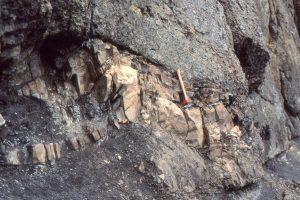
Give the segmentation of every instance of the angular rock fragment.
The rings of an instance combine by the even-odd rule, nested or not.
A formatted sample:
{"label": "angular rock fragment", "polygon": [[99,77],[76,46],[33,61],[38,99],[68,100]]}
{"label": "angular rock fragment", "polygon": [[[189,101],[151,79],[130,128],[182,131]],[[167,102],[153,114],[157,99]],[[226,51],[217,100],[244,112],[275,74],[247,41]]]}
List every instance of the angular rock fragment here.
{"label": "angular rock fragment", "polygon": [[47,100],[48,98],[48,93],[46,85],[44,80],[40,78],[38,78],[28,84],[29,89],[30,93],[30,96],[34,97],[38,99]]}
{"label": "angular rock fragment", "polygon": [[146,124],[149,125],[151,123],[150,116],[145,110],[142,110],[141,113],[143,119]]}
{"label": "angular rock fragment", "polygon": [[[113,99],[116,103],[113,106],[119,123],[126,123],[127,119],[132,122],[136,120],[139,114],[141,106],[140,97],[140,87],[138,84],[138,71],[127,65],[120,65],[116,66],[112,66],[110,72],[113,77],[113,81],[116,94],[114,95]],[[122,100],[115,99],[116,97],[120,98],[120,95]],[[122,107],[116,108],[119,104]]]}
{"label": "angular rock fragment", "polygon": [[90,136],[88,135],[86,135],[83,137],[85,144],[90,144],[92,141]]}
{"label": "angular rock fragment", "polygon": [[42,143],[34,145],[32,147],[32,162],[35,164],[41,163],[45,163],[47,159],[46,150],[44,144],[40,144]]}
{"label": "angular rock fragment", "polygon": [[45,144],[46,153],[47,155],[47,159],[50,161],[52,161],[56,159],[55,148],[53,143],[48,143],[50,144]]}
{"label": "angular rock fragment", "polygon": [[118,66],[112,66],[113,72],[113,81],[116,86],[117,91],[119,89],[121,85],[137,85],[138,83],[138,71],[129,66],[125,65],[122,65]]}
{"label": "angular rock fragment", "polygon": [[157,114],[158,123],[159,123],[161,127],[168,131],[179,134],[186,134],[188,130],[188,126],[184,115],[182,111],[177,105],[170,101],[169,100],[158,97],[155,102]]}
{"label": "angular rock fragment", "polygon": [[200,147],[200,148],[205,146],[206,137],[205,136],[203,124],[202,116],[199,108],[193,108],[185,110],[185,114],[187,119],[188,125],[188,133],[186,139],[192,146],[196,147]]}
{"label": "angular rock fragment", "polygon": [[93,130],[95,131],[91,132],[91,135],[94,141],[95,142],[96,142],[101,139],[101,137],[98,131],[97,130]]}
{"label": "angular rock fragment", "polygon": [[123,105],[124,111],[126,116],[129,121],[134,122],[135,120],[138,116],[141,108],[140,97],[140,90],[139,86],[135,85],[136,86],[128,87],[128,89],[126,91],[123,96]]}
{"label": "angular rock fragment", "polygon": [[123,107],[119,107],[115,112],[116,118],[117,119],[119,123],[124,123],[128,122],[128,121],[125,115],[124,109]]}
{"label": "angular rock fragment", "polygon": [[56,159],[60,159],[61,157],[61,147],[58,143],[54,143],[54,149],[55,151]]}
{"label": "angular rock fragment", "polygon": [[77,138],[78,144],[79,144],[80,148],[84,148],[86,145],[84,138],[80,137],[81,138]]}
{"label": "angular rock fragment", "polygon": [[203,110],[203,116],[204,120],[203,118],[205,124],[217,122],[217,118],[215,110],[213,107],[204,107]]}
{"label": "angular rock fragment", "polygon": [[69,145],[69,147],[73,150],[79,150],[80,147],[78,141],[76,137],[72,137],[74,138],[71,138],[67,141]]}
{"label": "angular rock fragment", "polygon": [[107,133],[107,129],[103,127],[99,129],[98,128],[98,132],[101,138],[101,139],[105,138],[105,137]]}
{"label": "angular rock fragment", "polygon": [[81,50],[72,55],[68,60],[68,64],[71,69],[71,71],[69,75],[69,78],[74,80],[78,91],[79,95],[82,95],[88,92],[89,92],[89,88],[90,84],[96,80],[97,74],[95,70],[93,62],[90,56],[86,51]]}

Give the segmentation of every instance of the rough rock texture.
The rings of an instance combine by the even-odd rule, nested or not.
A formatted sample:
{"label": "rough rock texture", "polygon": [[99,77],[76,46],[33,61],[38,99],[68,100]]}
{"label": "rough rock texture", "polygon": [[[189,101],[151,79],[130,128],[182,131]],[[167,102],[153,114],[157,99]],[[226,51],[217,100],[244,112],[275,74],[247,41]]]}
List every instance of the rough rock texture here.
{"label": "rough rock texture", "polygon": [[[172,1],[162,0],[83,1],[73,0],[14,1],[2,0],[0,4],[0,181],[0,199],[300,199],[298,164],[299,166],[300,102],[300,4],[297,0],[229,0],[176,0]],[[183,78],[191,104],[187,109],[181,105],[182,95],[175,71],[179,67],[183,73]]]}

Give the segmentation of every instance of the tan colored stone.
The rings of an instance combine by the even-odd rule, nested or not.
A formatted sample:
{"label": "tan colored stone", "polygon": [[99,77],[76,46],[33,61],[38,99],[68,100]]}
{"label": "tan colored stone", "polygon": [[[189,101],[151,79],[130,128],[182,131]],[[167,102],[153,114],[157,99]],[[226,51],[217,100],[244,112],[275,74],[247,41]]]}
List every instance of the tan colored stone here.
{"label": "tan colored stone", "polygon": [[98,132],[102,140],[107,134],[107,129],[103,127],[99,129],[98,128]]}
{"label": "tan colored stone", "polygon": [[218,123],[214,122],[216,123],[211,123],[205,124],[205,128],[208,135],[209,141],[210,144],[215,142],[220,141],[221,137],[221,130]]}
{"label": "tan colored stone", "polygon": [[215,106],[216,113],[219,121],[220,126],[221,126],[223,131],[230,131],[234,126],[230,113],[229,113],[223,104],[224,103],[221,103]]}
{"label": "tan colored stone", "polygon": [[188,128],[188,126],[184,115],[182,111],[177,105],[170,101],[169,100],[158,97],[155,102],[156,106],[157,116],[158,122],[162,128],[166,129],[165,130],[179,134],[187,134]]}
{"label": "tan colored stone", "polygon": [[22,151],[19,149],[14,149],[16,150],[9,151],[5,158],[6,158],[6,164],[11,165],[21,165],[22,163],[21,157]]}
{"label": "tan colored stone", "polygon": [[119,66],[112,66],[113,70],[114,70],[113,81],[116,86],[117,90],[121,85],[137,85],[138,83],[138,71],[129,66],[125,65],[121,65]]}
{"label": "tan colored stone", "polygon": [[38,78],[33,81],[29,82],[28,85],[29,90],[28,92],[24,92],[26,96],[31,96],[36,98],[45,100],[48,99],[48,95],[46,86],[45,81],[40,78]]}
{"label": "tan colored stone", "polygon": [[187,109],[185,112],[188,123],[189,130],[186,140],[189,141],[192,146],[196,147],[200,147],[200,148],[205,146],[206,139],[202,120],[202,116],[199,108],[190,108],[192,109]]}
{"label": "tan colored stone", "polygon": [[54,147],[55,151],[56,159],[60,159],[61,157],[61,147],[58,143],[54,143]]}
{"label": "tan colored stone", "polygon": [[226,172],[231,173],[233,172],[233,168],[234,168],[231,163],[228,163],[228,162],[224,164],[222,168],[226,171]]}
{"label": "tan colored stone", "polygon": [[[126,123],[127,119],[132,122],[134,122],[137,118],[139,114],[141,106],[140,97],[140,87],[138,84],[138,71],[134,69],[128,65],[121,65],[115,66],[114,64],[111,68],[107,73],[112,74],[113,80],[114,85],[117,92],[116,97],[112,97],[113,99],[119,96],[120,94],[122,97],[122,109],[121,107],[115,108],[120,104],[113,105],[115,112],[117,118],[119,123]],[[118,102],[118,100],[115,101]]]}
{"label": "tan colored stone", "polygon": [[136,85],[135,86],[129,87],[128,88],[126,92],[124,93],[123,98],[123,105],[124,111],[126,116],[129,121],[134,122],[137,118],[140,112],[141,107],[140,96],[140,87]]}
{"label": "tan colored stone", "polygon": [[241,131],[239,127],[240,126],[235,126],[231,129],[229,129],[231,130],[226,133],[229,134],[229,135],[238,139],[240,138],[242,134],[241,135]]}
{"label": "tan colored stone", "polygon": [[141,115],[143,119],[145,124],[149,125],[151,123],[150,116],[145,110],[141,110]]}
{"label": "tan colored stone", "polygon": [[45,163],[47,158],[46,155],[46,150],[44,144],[40,144],[42,143],[34,145],[32,147],[32,162],[35,164],[41,163]]}
{"label": "tan colored stone", "polygon": [[85,94],[88,90],[89,85],[96,80],[97,74],[94,68],[93,62],[88,52],[84,51],[85,50],[80,50],[73,55],[68,59],[68,63],[71,69],[71,76],[70,78],[75,75],[76,81],[76,85],[79,95]]}
{"label": "tan colored stone", "polygon": [[70,138],[68,141],[69,147],[73,150],[79,150],[80,147],[78,141],[76,137],[72,137],[74,138]]}
{"label": "tan colored stone", "polygon": [[119,124],[117,119],[113,119],[113,122],[116,128],[119,129],[121,128]]}
{"label": "tan colored stone", "polygon": [[119,107],[115,112],[116,117],[119,123],[126,123],[128,121],[125,115],[124,108],[123,107]]}
{"label": "tan colored stone", "polygon": [[145,166],[143,161],[141,161],[139,167],[138,168],[139,172],[144,173],[145,173]]}
{"label": "tan colored stone", "polygon": [[93,142],[92,141],[89,135],[86,135],[83,137],[85,144],[89,144]]}
{"label": "tan colored stone", "polygon": [[96,142],[101,139],[101,137],[98,131],[97,130],[93,130],[95,131],[91,132],[91,135],[94,141]]}
{"label": "tan colored stone", "polygon": [[47,155],[47,159],[50,161],[52,161],[56,159],[55,150],[54,144],[52,143],[48,143],[50,144],[45,144],[46,153]]}
{"label": "tan colored stone", "polygon": [[79,144],[80,148],[84,148],[86,145],[84,138],[80,137],[81,138],[77,138],[77,140]]}
{"label": "tan colored stone", "polygon": [[252,149],[251,146],[248,145],[244,143],[241,143],[239,146],[240,149],[243,150],[251,150]]}
{"label": "tan colored stone", "polygon": [[132,62],[131,63],[131,58],[127,56],[123,56],[122,58],[121,56],[119,63],[122,65],[131,66]]}

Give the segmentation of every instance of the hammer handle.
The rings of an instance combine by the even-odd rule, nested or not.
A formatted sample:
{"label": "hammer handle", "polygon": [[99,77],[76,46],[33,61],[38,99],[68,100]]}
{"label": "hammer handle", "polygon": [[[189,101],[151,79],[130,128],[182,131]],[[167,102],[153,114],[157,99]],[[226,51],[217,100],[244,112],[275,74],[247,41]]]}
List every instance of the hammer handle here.
{"label": "hammer handle", "polygon": [[185,86],[184,86],[181,74],[180,69],[177,69],[177,74],[181,88],[183,93],[184,99],[185,100],[189,101],[188,100],[188,98],[186,93]]}

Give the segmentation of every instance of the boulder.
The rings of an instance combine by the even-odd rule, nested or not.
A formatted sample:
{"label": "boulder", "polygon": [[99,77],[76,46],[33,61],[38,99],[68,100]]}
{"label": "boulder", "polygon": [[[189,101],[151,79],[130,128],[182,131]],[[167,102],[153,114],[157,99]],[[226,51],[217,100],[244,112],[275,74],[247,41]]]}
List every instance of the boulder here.
{"label": "boulder", "polygon": [[137,85],[138,83],[138,71],[127,65],[114,66],[113,64],[112,68],[113,74],[113,81],[115,85],[117,90],[119,89],[121,85]]}
{"label": "boulder", "polygon": [[[114,83],[117,94],[114,96],[121,96],[122,102],[122,106],[117,109],[115,107],[117,117],[119,122],[122,123],[126,123],[127,119],[132,122],[134,122],[137,118],[140,112],[141,105],[140,96],[140,87],[138,83],[138,71],[134,69],[128,65],[122,65],[114,66],[114,64],[109,72],[109,73],[113,74],[113,83]],[[126,62],[129,60],[124,58]],[[125,116],[126,118],[123,117]]]}
{"label": "boulder", "polygon": [[185,113],[188,124],[188,133],[186,139],[189,143],[191,145],[195,147],[200,147],[200,148],[205,146],[206,137],[204,132],[203,121],[200,109],[198,108],[196,108],[186,109]]}
{"label": "boulder", "polygon": [[38,143],[40,144],[33,145],[32,148],[32,162],[35,164],[41,163],[45,163],[47,159],[46,150],[44,144]]}
{"label": "boulder", "polygon": [[140,88],[138,85],[134,85],[130,87],[128,87],[123,96],[123,105],[124,111],[126,116],[129,121],[134,122],[137,118],[140,112],[141,107],[140,94]]}
{"label": "boulder", "polygon": [[163,98],[157,97],[155,102],[157,115],[157,119],[160,126],[164,129],[168,131],[182,135],[186,135],[188,131],[188,127],[184,114],[180,108],[174,103],[168,100]]}

